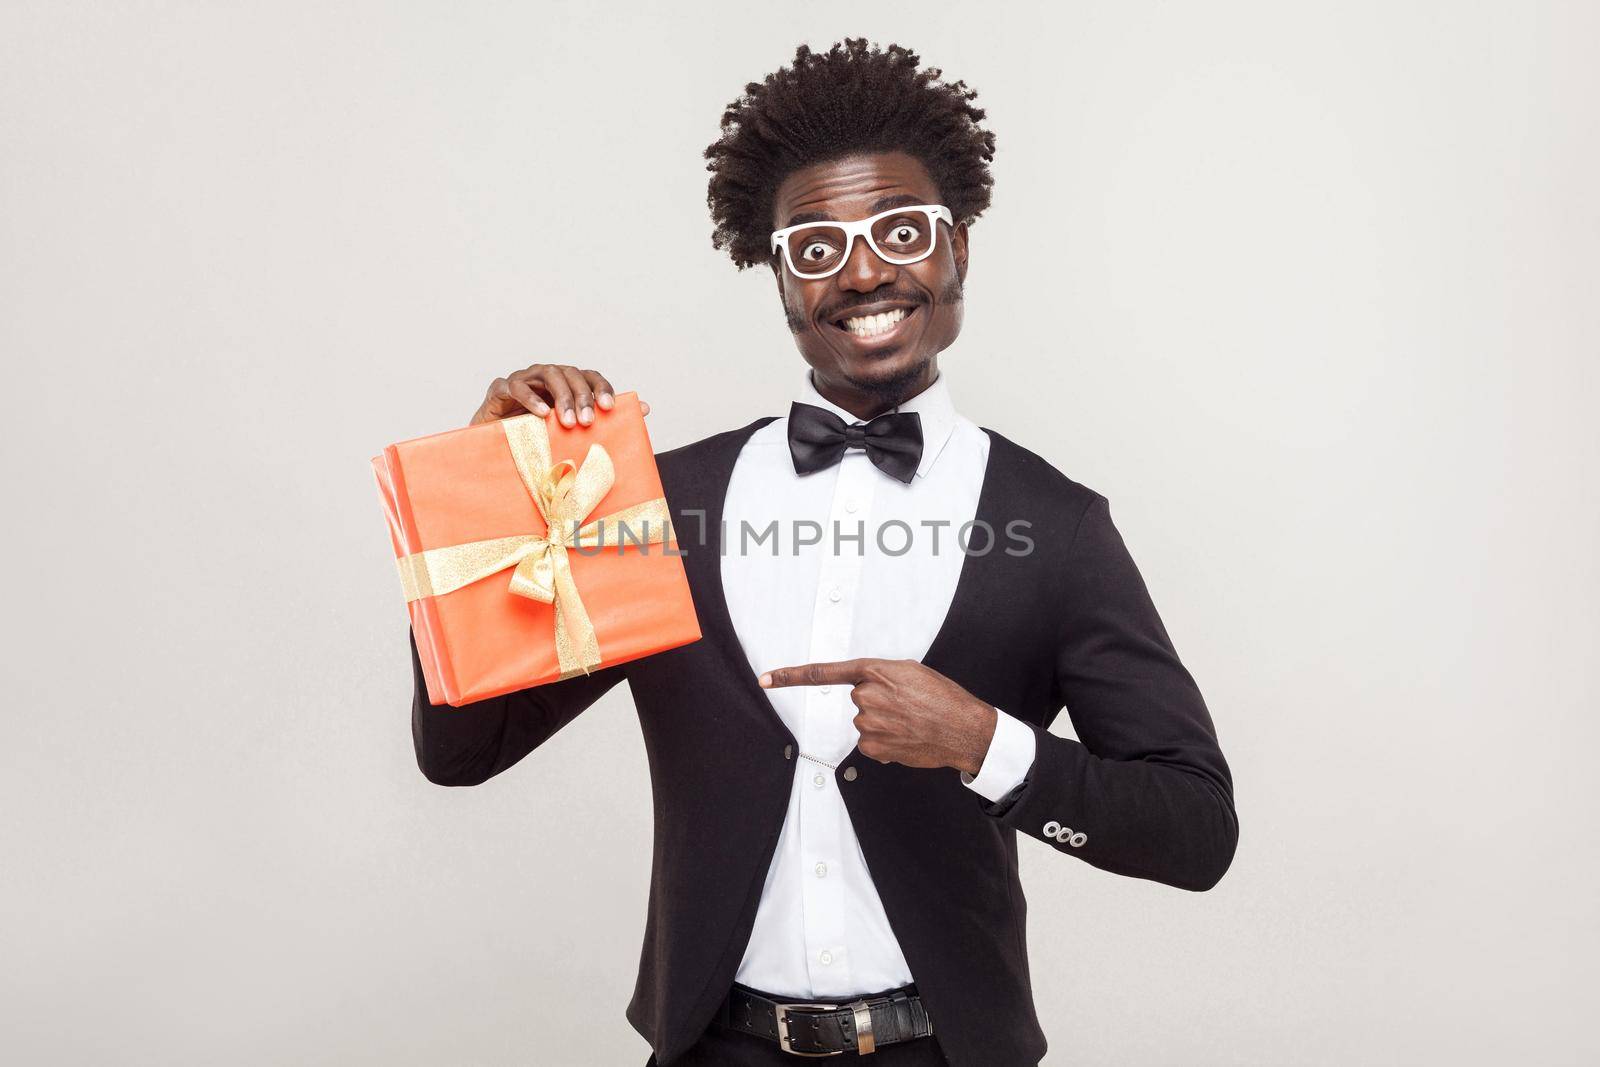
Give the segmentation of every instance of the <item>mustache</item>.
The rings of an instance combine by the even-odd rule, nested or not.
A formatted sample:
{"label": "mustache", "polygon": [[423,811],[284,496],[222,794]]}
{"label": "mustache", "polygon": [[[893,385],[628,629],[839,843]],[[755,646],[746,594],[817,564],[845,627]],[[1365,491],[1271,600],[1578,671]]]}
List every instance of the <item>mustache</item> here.
{"label": "mustache", "polygon": [[927,302],[923,294],[916,291],[889,291],[877,290],[870,293],[859,294],[848,300],[831,306],[818,316],[822,321],[833,322],[848,315],[852,309],[889,301],[897,301],[912,305],[920,305]]}

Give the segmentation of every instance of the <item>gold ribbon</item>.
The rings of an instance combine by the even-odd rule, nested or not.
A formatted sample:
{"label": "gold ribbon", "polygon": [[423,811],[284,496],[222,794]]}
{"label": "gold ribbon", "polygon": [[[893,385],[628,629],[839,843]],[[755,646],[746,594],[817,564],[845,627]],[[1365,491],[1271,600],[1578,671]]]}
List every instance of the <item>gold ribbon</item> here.
{"label": "gold ribbon", "polygon": [[407,603],[449,593],[514,566],[509,592],[554,606],[556,651],[562,679],[590,671],[602,661],[596,633],[571,573],[568,549],[605,546],[605,526],[626,530],[628,543],[659,544],[672,540],[670,512],[663,496],[654,498],[579,526],[610,490],[616,477],[610,455],[599,443],[591,444],[581,466],[569,460],[552,463],[548,430],[544,420],[531,415],[500,421],[520,477],[547,525],[544,534],[515,536],[467,543],[413,553],[396,560]]}

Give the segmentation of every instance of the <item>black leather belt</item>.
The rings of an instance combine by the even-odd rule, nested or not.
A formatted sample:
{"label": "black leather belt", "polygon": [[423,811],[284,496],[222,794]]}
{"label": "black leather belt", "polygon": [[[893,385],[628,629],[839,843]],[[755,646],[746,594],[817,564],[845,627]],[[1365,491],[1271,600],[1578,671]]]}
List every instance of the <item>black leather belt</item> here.
{"label": "black leather belt", "polygon": [[932,1035],[931,1023],[913,985],[878,996],[843,1002],[794,1002],[771,998],[735,983],[714,1021],[727,1028],[777,1042],[784,1052],[803,1057],[835,1056],[850,1052],[869,1054],[879,1047]]}

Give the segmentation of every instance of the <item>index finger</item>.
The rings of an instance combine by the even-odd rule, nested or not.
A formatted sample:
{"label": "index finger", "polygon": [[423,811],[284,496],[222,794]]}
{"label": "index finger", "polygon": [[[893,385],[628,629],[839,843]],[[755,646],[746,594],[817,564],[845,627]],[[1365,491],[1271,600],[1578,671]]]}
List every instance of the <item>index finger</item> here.
{"label": "index finger", "polygon": [[588,381],[595,393],[597,406],[608,410],[613,406],[615,390],[609,381],[600,372],[593,370],[580,371]]}
{"label": "index finger", "polygon": [[843,661],[814,663],[774,669],[761,675],[757,683],[763,688],[840,684],[856,685],[864,679],[864,673],[871,660],[865,658]]}

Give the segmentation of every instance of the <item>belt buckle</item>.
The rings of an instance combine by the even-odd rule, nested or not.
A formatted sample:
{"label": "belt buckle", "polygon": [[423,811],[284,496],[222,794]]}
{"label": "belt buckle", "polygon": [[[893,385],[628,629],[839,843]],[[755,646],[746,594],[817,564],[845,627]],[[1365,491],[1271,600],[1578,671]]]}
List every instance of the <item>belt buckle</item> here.
{"label": "belt buckle", "polygon": [[788,1029],[788,1013],[792,1011],[807,1014],[817,1014],[837,1010],[839,1006],[834,1004],[812,1003],[776,1003],[774,1006],[780,1047],[783,1052],[800,1057],[819,1058],[841,1055],[847,1050],[842,1049],[834,1051],[816,1052],[799,1051],[793,1048]]}
{"label": "belt buckle", "polygon": [[861,1056],[875,1052],[876,1043],[871,1014],[872,1004],[886,1004],[890,1002],[887,997],[871,1001],[862,998],[845,1006],[853,1011],[854,1028],[857,1051]]}

